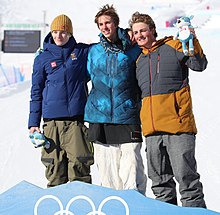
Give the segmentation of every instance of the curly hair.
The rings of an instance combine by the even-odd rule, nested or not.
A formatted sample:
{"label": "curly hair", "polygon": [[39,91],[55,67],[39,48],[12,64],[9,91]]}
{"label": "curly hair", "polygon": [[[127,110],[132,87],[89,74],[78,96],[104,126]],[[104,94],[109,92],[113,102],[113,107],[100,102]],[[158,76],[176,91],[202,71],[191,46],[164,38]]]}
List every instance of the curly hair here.
{"label": "curly hair", "polygon": [[132,30],[132,28],[133,24],[142,22],[143,23],[147,24],[148,25],[150,30],[155,29],[154,37],[156,38],[157,37],[156,26],[153,20],[150,16],[146,14],[142,14],[138,12],[135,12],[132,16],[130,20],[129,21],[129,25]]}
{"label": "curly hair", "polygon": [[119,18],[118,13],[117,15],[116,9],[112,6],[114,5],[109,6],[111,5],[107,4],[105,5],[101,8],[100,9],[98,13],[96,14],[95,19],[96,20],[94,20],[97,25],[98,25],[98,18],[103,15],[106,15],[111,17],[116,27],[117,26],[118,26],[120,21]]}

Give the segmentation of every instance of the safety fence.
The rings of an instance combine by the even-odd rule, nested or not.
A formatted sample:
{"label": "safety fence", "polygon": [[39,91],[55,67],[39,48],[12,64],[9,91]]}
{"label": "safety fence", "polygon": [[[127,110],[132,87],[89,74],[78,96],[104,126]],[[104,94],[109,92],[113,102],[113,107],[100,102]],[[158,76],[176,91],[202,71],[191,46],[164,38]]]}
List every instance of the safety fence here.
{"label": "safety fence", "polygon": [[22,82],[26,80],[30,79],[30,68],[27,68],[27,66],[23,66],[20,68],[13,66],[7,66],[0,64],[0,88],[3,87],[4,87],[17,83]]}

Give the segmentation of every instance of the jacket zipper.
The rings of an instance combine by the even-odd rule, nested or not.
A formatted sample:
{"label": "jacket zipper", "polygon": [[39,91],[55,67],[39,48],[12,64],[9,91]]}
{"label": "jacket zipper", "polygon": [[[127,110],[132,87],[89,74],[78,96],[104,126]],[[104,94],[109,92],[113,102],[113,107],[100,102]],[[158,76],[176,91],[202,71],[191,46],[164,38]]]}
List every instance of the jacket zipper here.
{"label": "jacket zipper", "polygon": [[[117,58],[118,54],[116,53],[117,54],[112,54],[110,60],[110,66],[109,64],[110,71],[111,87],[111,93],[110,97],[111,107],[111,120],[114,124],[114,73],[118,74],[117,73]],[[110,57],[110,55],[107,56]]]}
{"label": "jacket zipper", "polygon": [[106,62],[106,70],[109,77],[110,87],[111,87],[110,94],[111,109],[110,112],[111,121],[112,121],[113,111],[113,107],[112,103],[113,97],[113,87],[112,72],[112,65],[111,60],[112,62],[111,55],[110,56],[108,52]]}
{"label": "jacket zipper", "polygon": [[148,50],[149,52],[149,67],[150,83],[150,110],[152,123],[152,127],[155,132],[154,118],[153,115],[153,111],[152,96],[153,95],[152,84],[153,79],[152,76],[153,76],[152,71],[152,63],[150,50]]}
{"label": "jacket zipper", "polygon": [[67,77],[66,71],[65,67],[66,69],[66,63],[67,59],[64,58],[64,52],[62,49],[62,55],[64,62],[63,61],[64,73],[64,79],[66,87],[66,91],[67,95],[66,93],[67,101],[67,109],[69,113],[70,116],[71,114],[70,115],[71,111],[70,113],[69,103],[69,95],[67,83],[67,79],[66,75]]}

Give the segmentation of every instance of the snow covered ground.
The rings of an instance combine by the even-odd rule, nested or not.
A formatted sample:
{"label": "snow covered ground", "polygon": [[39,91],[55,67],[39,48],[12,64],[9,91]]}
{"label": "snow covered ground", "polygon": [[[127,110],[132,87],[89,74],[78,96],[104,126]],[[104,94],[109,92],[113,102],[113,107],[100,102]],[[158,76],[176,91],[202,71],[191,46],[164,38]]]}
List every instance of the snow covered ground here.
{"label": "snow covered ground", "polygon": [[[198,27],[196,30],[197,36],[201,43],[209,62],[208,67],[203,73],[190,72],[190,79],[193,101],[193,107],[198,129],[196,153],[198,168],[204,188],[205,198],[209,209],[220,212],[220,155],[219,157],[220,147],[218,133],[220,129],[219,107],[220,103],[219,90],[219,83],[220,77],[218,61],[218,50],[220,46],[220,29],[219,25],[220,19],[220,13],[219,0],[207,1],[183,1],[186,3],[180,8],[195,15],[195,23]],[[43,22],[43,11],[46,11],[46,22],[50,23],[55,16],[65,12],[73,20],[74,31],[77,41],[88,42],[96,42],[98,38],[98,31],[94,21],[94,17],[98,9],[106,3],[114,4],[121,18],[121,27],[127,27],[128,20],[133,12],[138,11],[152,15],[155,19],[157,25],[159,37],[166,35],[175,34],[176,28],[164,28],[164,18],[156,15],[160,13],[160,9],[167,9],[181,5],[180,1],[175,1],[129,0],[106,1],[100,0],[74,0],[76,1],[65,0],[61,1],[57,0],[50,1],[38,0],[1,0],[2,23],[26,23],[31,21],[36,22]],[[27,181],[41,187],[46,187],[47,182],[44,176],[44,168],[40,161],[40,149],[35,149],[29,140],[27,126],[29,103],[30,79],[23,83],[5,88],[0,88],[0,116],[1,120],[0,129],[0,146],[1,150],[0,163],[0,193],[1,193],[23,180]],[[5,54],[1,53],[1,64],[21,66],[22,65],[32,65],[35,54]],[[93,183],[99,185],[98,172],[94,164],[92,168]],[[151,180],[148,180],[147,196],[154,197],[150,189]],[[146,165],[146,160],[144,150],[145,145],[143,143],[143,156]],[[206,9],[209,4],[210,10]],[[25,5],[24,9],[21,5]]]}

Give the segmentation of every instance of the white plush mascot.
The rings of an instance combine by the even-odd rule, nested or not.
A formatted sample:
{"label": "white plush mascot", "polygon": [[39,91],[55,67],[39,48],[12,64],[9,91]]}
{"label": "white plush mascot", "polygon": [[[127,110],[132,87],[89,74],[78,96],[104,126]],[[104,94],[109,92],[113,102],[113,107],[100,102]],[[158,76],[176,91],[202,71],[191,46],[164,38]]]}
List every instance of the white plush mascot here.
{"label": "white plush mascot", "polygon": [[[193,35],[191,31],[190,32],[190,28],[194,28],[193,27],[191,24],[191,20],[192,20],[194,16],[192,15],[188,17],[186,16],[184,16],[176,20],[178,21],[173,25],[178,28],[178,30],[177,35],[173,38],[175,39],[179,39],[182,43],[182,47],[184,55],[188,56],[189,54],[192,55],[194,54],[193,37]],[[189,43],[189,52],[186,46],[187,43]]]}

